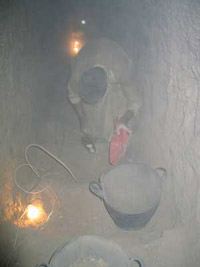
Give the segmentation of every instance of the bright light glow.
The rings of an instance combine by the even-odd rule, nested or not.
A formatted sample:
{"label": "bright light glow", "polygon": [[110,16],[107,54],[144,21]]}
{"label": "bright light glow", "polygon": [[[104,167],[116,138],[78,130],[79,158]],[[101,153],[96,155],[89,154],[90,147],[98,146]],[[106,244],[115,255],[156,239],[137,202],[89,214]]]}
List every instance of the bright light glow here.
{"label": "bright light glow", "polygon": [[82,19],[81,24],[85,25],[87,23],[85,22],[87,21],[83,20]]}
{"label": "bright light glow", "polygon": [[80,52],[79,51],[78,47],[74,47],[74,52],[76,53]]}
{"label": "bright light glow", "polygon": [[73,48],[74,53],[77,54],[78,54],[79,50],[80,50],[82,45],[81,44],[79,41],[74,41]]}
{"label": "bright light glow", "polygon": [[85,40],[83,32],[73,32],[71,35],[69,42],[69,51],[71,56],[76,56],[85,44]]}
{"label": "bright light glow", "polygon": [[30,220],[34,220],[38,218],[40,214],[40,212],[39,208],[35,207],[37,206],[29,205],[27,208],[27,215]]}

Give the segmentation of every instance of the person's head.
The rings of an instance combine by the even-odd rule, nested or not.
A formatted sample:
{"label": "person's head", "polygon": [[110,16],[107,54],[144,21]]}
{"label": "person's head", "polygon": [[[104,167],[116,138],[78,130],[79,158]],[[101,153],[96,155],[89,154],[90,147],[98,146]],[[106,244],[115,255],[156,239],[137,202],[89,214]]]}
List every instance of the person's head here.
{"label": "person's head", "polygon": [[85,71],[81,77],[80,84],[80,89],[79,94],[82,100],[87,103],[89,104],[93,104],[97,103],[100,99],[102,99],[105,94],[107,90],[107,75],[105,71],[102,67],[97,66],[89,69]]}

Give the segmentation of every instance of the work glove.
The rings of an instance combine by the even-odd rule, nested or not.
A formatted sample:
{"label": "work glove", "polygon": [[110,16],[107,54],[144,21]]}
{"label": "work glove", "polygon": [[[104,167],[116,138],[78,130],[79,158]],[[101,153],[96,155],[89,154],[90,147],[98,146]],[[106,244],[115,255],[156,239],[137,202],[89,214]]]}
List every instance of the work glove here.
{"label": "work glove", "polygon": [[127,128],[129,127],[124,124],[120,123],[119,126],[118,124],[115,130],[115,133],[120,134],[120,130],[123,129],[129,133],[130,134],[133,132],[129,129],[131,128]]}

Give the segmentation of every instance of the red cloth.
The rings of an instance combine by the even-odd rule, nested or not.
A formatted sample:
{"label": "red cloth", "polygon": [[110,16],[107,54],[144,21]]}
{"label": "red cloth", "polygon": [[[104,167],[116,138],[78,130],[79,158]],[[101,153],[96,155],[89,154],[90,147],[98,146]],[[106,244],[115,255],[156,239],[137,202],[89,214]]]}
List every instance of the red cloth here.
{"label": "red cloth", "polygon": [[126,151],[129,139],[131,134],[131,130],[126,127],[122,125],[119,125],[118,127],[118,119],[119,118],[115,119],[115,130],[119,127],[117,132],[115,132],[111,140],[110,145],[109,161],[111,165],[113,165],[115,164],[122,158]]}

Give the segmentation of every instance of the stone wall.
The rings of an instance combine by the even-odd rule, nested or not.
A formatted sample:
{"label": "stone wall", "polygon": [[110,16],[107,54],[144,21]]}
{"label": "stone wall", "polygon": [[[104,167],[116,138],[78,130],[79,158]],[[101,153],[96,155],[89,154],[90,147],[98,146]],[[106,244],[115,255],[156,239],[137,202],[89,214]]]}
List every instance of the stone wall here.
{"label": "stone wall", "polygon": [[28,44],[30,36],[30,27],[26,7],[23,3],[23,1],[8,1],[1,1],[0,14],[1,19],[0,22],[0,148],[0,159],[3,160],[14,157],[23,150],[23,148],[32,138],[31,119],[32,121],[31,108],[30,87],[28,86],[30,77],[28,60],[27,56],[28,52]]}
{"label": "stone wall", "polygon": [[137,25],[133,24],[133,30],[136,34],[134,40],[133,52],[134,66],[134,71],[133,76],[135,81],[135,85],[142,91],[144,103],[143,109],[140,115],[140,123],[139,127],[134,134],[132,152],[135,159],[145,161],[155,167],[160,165],[164,167],[168,170],[168,186],[171,204],[174,202],[176,221],[177,223],[200,222],[200,199],[199,190],[200,168],[199,162],[200,152],[200,67],[200,1],[172,0],[159,1],[153,0],[145,0],[141,2],[135,0],[135,8],[137,5],[137,13],[132,15],[137,17]]}

